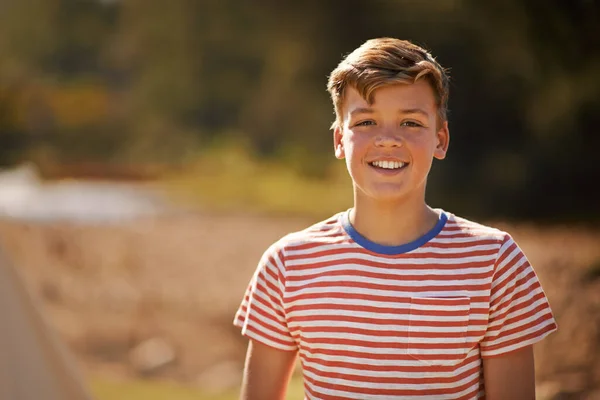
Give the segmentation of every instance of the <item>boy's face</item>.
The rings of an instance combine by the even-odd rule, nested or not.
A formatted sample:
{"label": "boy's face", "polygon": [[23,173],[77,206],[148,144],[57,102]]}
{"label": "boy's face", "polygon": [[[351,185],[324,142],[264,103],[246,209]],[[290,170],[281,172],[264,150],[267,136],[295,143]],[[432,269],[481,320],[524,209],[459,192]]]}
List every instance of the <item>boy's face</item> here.
{"label": "boy's face", "polygon": [[440,159],[444,158],[448,147],[449,135],[447,122],[439,123],[433,90],[425,80],[422,79],[413,84],[394,84],[380,88],[375,91],[373,104],[368,104],[353,87],[347,87],[342,108],[343,125],[335,129],[334,136],[335,156],[340,159],[345,158],[353,182],[356,202],[365,199],[380,201],[397,201],[418,196],[424,200],[426,181],[434,157]]}

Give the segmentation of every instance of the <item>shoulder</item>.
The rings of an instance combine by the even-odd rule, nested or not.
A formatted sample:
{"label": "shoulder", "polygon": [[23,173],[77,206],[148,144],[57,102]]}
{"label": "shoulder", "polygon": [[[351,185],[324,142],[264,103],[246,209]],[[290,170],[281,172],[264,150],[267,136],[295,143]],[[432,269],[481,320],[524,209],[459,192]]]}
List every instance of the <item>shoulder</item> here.
{"label": "shoulder", "polygon": [[274,247],[284,252],[304,248],[335,244],[346,238],[340,221],[343,213],[342,211],[324,220],[318,222],[304,229],[294,232],[289,233],[275,243]]}
{"label": "shoulder", "polygon": [[459,216],[447,211],[444,211],[447,217],[446,225],[442,231],[442,234],[450,239],[476,241],[481,241],[489,243],[495,243],[499,246],[502,246],[509,242],[513,241],[511,235],[507,232],[496,227],[488,225]]}
{"label": "shoulder", "polygon": [[445,212],[448,218],[446,225],[439,236],[447,244],[443,245],[464,250],[463,251],[467,249],[474,254],[486,254],[486,256],[493,258],[494,268],[494,274],[501,273],[512,270],[515,267],[528,266],[528,260],[522,250],[509,233],[501,229],[460,217],[448,212]]}
{"label": "shoulder", "polygon": [[340,221],[343,211],[326,219],[313,224],[301,230],[289,233],[284,236],[271,245],[266,251],[264,256],[269,257],[277,257],[283,261],[288,254],[300,251],[319,248],[323,246],[329,246],[338,244],[347,239]]}
{"label": "shoulder", "polygon": [[496,266],[512,265],[516,263],[528,262],[525,254],[519,245],[513,238],[510,233],[498,228],[473,221],[453,214],[445,211],[448,218],[446,225],[443,230],[444,236],[448,241],[453,242],[453,246],[485,248],[492,250],[495,255],[495,262]]}

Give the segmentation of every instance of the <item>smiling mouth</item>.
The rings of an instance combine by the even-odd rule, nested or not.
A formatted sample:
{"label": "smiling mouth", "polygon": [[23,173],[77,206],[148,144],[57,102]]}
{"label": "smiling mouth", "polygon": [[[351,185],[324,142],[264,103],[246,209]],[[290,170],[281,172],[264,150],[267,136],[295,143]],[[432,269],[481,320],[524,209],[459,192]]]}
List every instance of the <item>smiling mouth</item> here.
{"label": "smiling mouth", "polygon": [[375,167],[380,169],[393,170],[397,170],[401,169],[407,165],[408,165],[408,163],[396,161],[375,161],[369,163],[370,166]]}

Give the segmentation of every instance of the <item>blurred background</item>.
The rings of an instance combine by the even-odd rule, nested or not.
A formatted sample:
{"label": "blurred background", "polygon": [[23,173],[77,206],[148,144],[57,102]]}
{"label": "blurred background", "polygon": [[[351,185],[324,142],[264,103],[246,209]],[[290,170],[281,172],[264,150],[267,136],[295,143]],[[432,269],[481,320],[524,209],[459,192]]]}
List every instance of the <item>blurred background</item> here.
{"label": "blurred background", "polygon": [[[452,138],[447,159],[434,164],[428,187],[429,204],[506,229],[517,239],[534,264],[559,322],[559,331],[537,347],[539,397],[545,399],[600,399],[600,231],[598,150],[600,146],[600,4],[593,0],[477,1],[473,0],[381,1],[171,0],[167,2],[131,0],[0,0],[0,240],[34,295],[41,299],[45,313],[75,354],[99,399],[147,399],[236,398],[246,343],[230,323],[261,253],[277,238],[351,206],[351,185],[343,163],[333,157],[330,125],[335,115],[325,87],[328,75],[342,57],[371,37],[390,36],[408,39],[430,50],[451,75],[449,124]],[[300,398],[301,376],[295,376],[290,398]]]}

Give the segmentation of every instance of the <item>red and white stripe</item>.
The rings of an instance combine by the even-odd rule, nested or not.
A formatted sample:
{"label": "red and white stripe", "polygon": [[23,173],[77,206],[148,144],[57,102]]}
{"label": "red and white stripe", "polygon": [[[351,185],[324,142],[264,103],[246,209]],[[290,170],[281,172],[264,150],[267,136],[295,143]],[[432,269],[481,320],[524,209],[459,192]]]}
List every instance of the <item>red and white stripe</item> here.
{"label": "red and white stripe", "polygon": [[446,213],[448,220],[439,234],[422,246],[402,254],[386,255],[375,253],[357,244],[343,229],[340,213],[303,231],[287,235],[268,249],[261,260],[233,323],[249,338],[282,350],[298,351],[302,365],[307,399],[470,399],[483,397],[482,357],[497,356],[537,342],[557,328],[546,298],[535,273],[522,251],[508,234]]}

